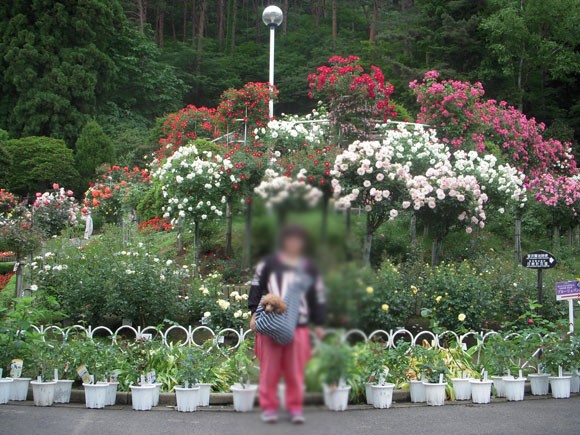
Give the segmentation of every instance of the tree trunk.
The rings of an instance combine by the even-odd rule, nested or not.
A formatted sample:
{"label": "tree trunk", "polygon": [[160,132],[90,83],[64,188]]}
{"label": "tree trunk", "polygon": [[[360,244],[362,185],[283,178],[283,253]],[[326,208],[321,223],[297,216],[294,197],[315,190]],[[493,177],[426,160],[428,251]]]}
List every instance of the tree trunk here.
{"label": "tree trunk", "polygon": [[288,1],[289,0],[284,0],[282,7],[283,12],[284,16],[284,19],[282,23],[282,31],[283,35],[286,35],[287,34],[287,30],[288,18],[287,20],[289,6]]}
{"label": "tree trunk", "polygon": [[184,253],[183,236],[183,223],[180,219],[177,224],[177,251],[178,255],[182,255]]}
{"label": "tree trunk", "polygon": [[417,218],[415,214],[413,214],[413,215],[410,222],[410,230],[411,242],[414,247],[417,243]]}
{"label": "tree trunk", "polygon": [[337,19],[337,0],[332,0],[332,33],[333,47],[336,48],[337,38],[337,30],[338,26]]}
{"label": "tree trunk", "polygon": [[231,257],[233,252],[232,247],[232,211],[231,200],[228,199],[226,206],[226,223],[225,246],[225,253],[227,257]]}
{"label": "tree trunk", "polygon": [[442,239],[438,237],[434,237],[432,242],[432,246],[431,261],[432,266],[436,266],[438,264],[440,256],[442,249]]}
{"label": "tree trunk", "polygon": [[322,205],[321,228],[321,240],[323,244],[327,242],[328,234],[328,212],[329,198],[325,195],[323,198]]}
{"label": "tree trunk", "polygon": [[366,233],[365,235],[363,255],[363,261],[365,265],[370,265],[371,258],[371,254],[373,235],[374,230],[371,223],[370,215],[367,213]]}
{"label": "tree trunk", "polygon": [[569,226],[567,230],[567,244],[569,247],[573,247],[574,243],[574,228],[571,226]]}
{"label": "tree trunk", "polygon": [[521,236],[521,216],[518,214],[516,214],[515,219],[514,244],[515,260],[517,264],[521,264],[522,260]]}
{"label": "tree trunk", "polygon": [[217,37],[220,48],[222,48],[224,44],[225,36],[225,26],[226,22],[225,15],[225,0],[217,0]]}
{"label": "tree trunk", "polygon": [[16,263],[16,297],[20,298],[24,296],[23,275],[23,269],[21,261],[23,260],[17,258]]}
{"label": "tree trunk", "polygon": [[252,233],[252,202],[247,202],[246,212],[245,231],[244,238],[243,261],[243,265],[246,269],[250,267],[251,255]]}
{"label": "tree trunk", "polygon": [[182,13],[183,17],[182,28],[182,42],[186,43],[187,37],[187,12],[188,12],[187,8],[188,2],[185,0],[183,2],[183,9]]}
{"label": "tree trunk", "polygon": [[377,24],[379,12],[379,0],[373,0],[373,8],[370,26],[369,39],[370,43],[374,43],[376,42],[377,30]]}
{"label": "tree trunk", "polygon": [[206,5],[206,0],[200,0],[199,4],[200,6],[199,23],[198,23],[196,59],[195,74],[196,78],[195,93],[197,95],[199,94],[200,84],[201,61],[202,57],[203,45],[203,41],[205,29]]}
{"label": "tree trunk", "polygon": [[559,225],[554,225],[553,232],[553,248],[555,249],[559,249],[560,247],[561,228],[560,227]]}
{"label": "tree trunk", "polygon": [[194,46],[196,37],[197,25],[196,26],[197,18],[196,12],[197,8],[197,4],[196,0],[192,0],[191,7],[191,23],[192,21],[191,27],[192,25],[191,42],[192,46]]}
{"label": "tree trunk", "polygon": [[147,20],[147,0],[137,0],[138,15],[139,23],[139,29],[142,34],[144,34],[144,27]]}
{"label": "tree trunk", "polygon": [[196,220],[194,224],[194,260],[196,277],[199,276],[200,272],[200,266],[199,262],[200,252],[200,241],[199,226],[199,222]]}
{"label": "tree trunk", "polygon": [[237,0],[232,0],[231,11],[231,15],[230,38],[230,50],[231,54],[235,54],[236,40],[237,23],[238,11],[238,7]]}

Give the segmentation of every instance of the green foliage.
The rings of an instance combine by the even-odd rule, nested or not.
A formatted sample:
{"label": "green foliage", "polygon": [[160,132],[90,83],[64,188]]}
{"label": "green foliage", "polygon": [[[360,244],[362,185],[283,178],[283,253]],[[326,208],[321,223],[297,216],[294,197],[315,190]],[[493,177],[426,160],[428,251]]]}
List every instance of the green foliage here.
{"label": "green foliage", "polygon": [[64,242],[60,247],[56,244],[50,247],[55,252],[48,252],[43,256],[35,258],[32,266],[34,270],[33,279],[40,291],[57,298],[61,307],[74,322],[86,322],[94,325],[109,321],[118,322],[122,319],[130,319],[137,325],[153,325],[162,323],[166,319],[179,320],[183,318],[184,309],[180,295],[190,276],[188,270],[165,258],[161,253],[157,252],[152,241],[148,242],[137,240],[131,243],[124,242],[121,231],[109,230],[84,247],[80,248]]}
{"label": "green foliage", "polygon": [[83,179],[88,180],[95,176],[97,168],[106,163],[112,164],[114,162],[115,152],[112,141],[106,134],[100,125],[94,120],[90,120],[84,126],[79,137],[76,142],[75,157],[76,168]]}
{"label": "green foliage", "polygon": [[351,373],[353,362],[353,355],[352,350],[348,344],[343,342],[339,338],[335,338],[327,342],[321,342],[319,350],[319,365],[320,381],[329,386],[338,386],[349,380],[349,374]]}
{"label": "green foliage", "polygon": [[6,169],[9,190],[23,196],[50,189],[54,183],[70,186],[78,179],[78,172],[75,167],[72,150],[66,147],[64,141],[47,137],[27,137],[20,139],[11,139],[3,143],[4,150],[10,157],[12,164]]}

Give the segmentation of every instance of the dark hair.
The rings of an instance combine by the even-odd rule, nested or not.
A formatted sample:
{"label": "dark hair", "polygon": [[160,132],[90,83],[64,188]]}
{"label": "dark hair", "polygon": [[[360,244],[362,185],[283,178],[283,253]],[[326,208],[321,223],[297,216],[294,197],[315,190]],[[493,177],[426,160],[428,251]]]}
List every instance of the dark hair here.
{"label": "dark hair", "polygon": [[280,242],[282,243],[289,238],[298,238],[302,240],[306,244],[308,240],[308,236],[306,230],[302,226],[293,224],[289,224],[282,228],[280,235]]}

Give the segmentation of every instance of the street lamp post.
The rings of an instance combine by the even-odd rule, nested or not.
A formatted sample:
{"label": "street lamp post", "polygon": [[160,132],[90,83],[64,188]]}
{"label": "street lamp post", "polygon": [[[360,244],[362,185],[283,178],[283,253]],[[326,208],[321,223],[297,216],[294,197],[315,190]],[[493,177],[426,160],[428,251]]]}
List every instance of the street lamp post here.
{"label": "street lamp post", "polygon": [[[275,29],[283,22],[283,12],[279,7],[272,5],[264,9],[262,17],[264,24],[270,29],[270,43],[269,66],[269,84],[273,90],[274,85],[274,65],[275,55],[274,57],[275,49]],[[269,103],[269,114],[270,118],[273,118],[274,112],[274,103],[273,98],[270,98]]]}

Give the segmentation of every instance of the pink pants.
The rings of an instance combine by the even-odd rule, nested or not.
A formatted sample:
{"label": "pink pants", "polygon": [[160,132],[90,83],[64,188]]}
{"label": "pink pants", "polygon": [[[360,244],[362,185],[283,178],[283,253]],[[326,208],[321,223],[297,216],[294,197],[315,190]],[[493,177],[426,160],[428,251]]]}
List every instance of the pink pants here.
{"label": "pink pants", "polygon": [[259,394],[260,405],[263,411],[277,411],[279,406],[277,392],[278,384],[281,378],[284,378],[286,389],[286,408],[292,414],[301,413],[303,408],[304,387],[305,367],[311,355],[309,327],[298,327],[292,342],[287,345],[280,345],[270,338],[257,333],[255,349],[257,357],[260,363],[260,371]]}

